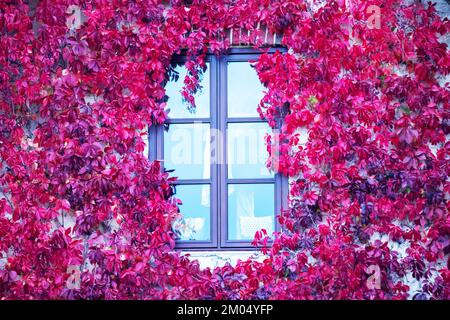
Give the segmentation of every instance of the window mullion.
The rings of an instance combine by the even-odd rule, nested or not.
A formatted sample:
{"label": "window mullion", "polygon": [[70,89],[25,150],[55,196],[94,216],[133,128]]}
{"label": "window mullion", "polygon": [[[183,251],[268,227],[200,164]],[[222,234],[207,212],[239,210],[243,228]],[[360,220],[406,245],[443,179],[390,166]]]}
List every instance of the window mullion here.
{"label": "window mullion", "polygon": [[[212,220],[211,230],[213,234],[212,240],[215,247],[220,248],[220,193],[219,184],[220,186],[219,169],[217,162],[218,153],[220,154],[220,135],[211,134],[211,138],[215,138],[211,150],[214,150],[214,159],[211,159],[211,188],[213,195],[213,199],[214,203],[211,204],[212,216]],[[220,133],[219,122],[219,113],[220,109],[218,104],[220,95],[219,92],[219,61],[217,56],[212,56],[211,61],[211,67],[212,75],[210,78],[212,83],[210,85],[211,90],[210,105],[210,110],[211,124],[210,129]]]}
{"label": "window mullion", "polygon": [[220,151],[219,164],[220,169],[219,172],[219,199],[218,203],[219,207],[219,228],[220,248],[225,245],[227,238],[227,165],[226,161],[227,157],[226,143],[227,113],[227,71],[226,64],[227,62],[225,56],[218,57],[219,63],[219,69],[218,77],[219,75],[218,88],[219,95],[218,106],[218,114],[219,118],[218,120],[219,130],[222,134],[220,136],[220,140],[219,153]]}

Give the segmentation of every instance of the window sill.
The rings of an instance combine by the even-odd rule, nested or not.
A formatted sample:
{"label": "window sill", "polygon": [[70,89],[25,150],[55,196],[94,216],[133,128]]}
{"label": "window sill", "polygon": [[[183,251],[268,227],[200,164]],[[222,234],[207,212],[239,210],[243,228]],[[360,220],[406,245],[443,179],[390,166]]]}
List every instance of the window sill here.
{"label": "window sill", "polygon": [[250,250],[246,251],[238,250],[240,251],[181,251],[182,254],[190,254],[190,260],[198,260],[201,268],[210,268],[221,267],[228,263],[232,265],[236,265],[238,260],[244,261],[250,258],[254,260],[262,262],[267,256],[261,253],[254,250]]}

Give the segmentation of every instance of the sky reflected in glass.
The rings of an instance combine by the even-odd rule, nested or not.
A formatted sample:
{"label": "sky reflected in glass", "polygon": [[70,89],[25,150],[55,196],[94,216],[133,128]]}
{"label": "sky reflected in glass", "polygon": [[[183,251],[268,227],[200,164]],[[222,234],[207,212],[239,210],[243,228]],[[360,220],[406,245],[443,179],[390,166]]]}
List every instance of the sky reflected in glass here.
{"label": "sky reflected in glass", "polygon": [[256,71],[249,62],[229,62],[228,65],[227,85],[228,91],[228,117],[259,117],[257,110],[258,105],[263,96],[264,87],[261,83],[257,75]]}
{"label": "sky reflected in glass", "polygon": [[181,214],[183,215],[183,220],[176,221],[173,227],[179,236],[179,240],[197,240],[206,241],[210,240],[210,230],[211,226],[210,215],[210,185],[203,184],[205,185],[179,185],[175,188],[177,192],[175,196],[180,199],[182,199],[183,204],[179,206]]}
{"label": "sky reflected in glass", "polygon": [[166,94],[169,98],[166,106],[171,110],[168,115],[170,119],[185,118],[208,118],[210,114],[210,86],[209,63],[207,63],[207,70],[204,72],[203,77],[200,83],[202,88],[195,96],[196,108],[191,111],[188,108],[188,104],[182,100],[181,90],[184,84],[184,80],[187,74],[187,68],[183,65],[177,65],[175,69],[179,73],[179,77],[178,81],[172,81],[168,82],[165,88],[166,90]]}
{"label": "sky reflected in glass", "polygon": [[228,178],[232,178],[236,179],[243,178],[268,178],[274,176],[265,165],[268,155],[264,138],[270,129],[267,123],[257,123],[229,123],[227,133],[227,152],[228,174]]}
{"label": "sky reflected in glass", "polygon": [[203,123],[191,123],[189,124],[170,124],[169,130],[164,133],[164,167],[169,170],[175,169],[173,175],[179,177],[179,179],[209,179],[210,175],[211,152],[209,124]]}
{"label": "sky reflected in glass", "polygon": [[228,240],[253,240],[256,231],[265,229],[270,236],[274,230],[274,213],[275,209],[274,194],[274,184],[228,184]]}

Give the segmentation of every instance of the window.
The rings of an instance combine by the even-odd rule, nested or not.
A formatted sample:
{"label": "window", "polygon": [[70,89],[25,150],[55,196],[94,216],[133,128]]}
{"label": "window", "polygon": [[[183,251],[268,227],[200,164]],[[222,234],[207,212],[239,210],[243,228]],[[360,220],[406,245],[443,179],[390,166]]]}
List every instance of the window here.
{"label": "window", "polygon": [[235,49],[231,54],[219,57],[208,56],[206,70],[201,81],[202,89],[196,96],[196,109],[191,113],[182,102],[180,93],[186,73],[183,56],[174,61],[172,76],[166,86],[166,93],[168,97],[169,118],[164,128],[153,128],[151,134],[157,136],[150,152],[154,158],[163,159],[165,170],[174,170],[174,174],[179,178],[175,187],[176,197],[182,199],[183,203],[180,207],[183,218],[172,226],[178,236],[177,247],[182,248],[207,248],[216,249],[249,248],[257,230],[266,229],[269,234],[278,229],[276,214],[280,212],[282,207],[282,199],[286,199],[286,180],[266,168],[267,151],[264,136],[272,130],[265,121],[261,120],[256,110],[264,89],[254,69],[249,61],[257,59],[257,54]]}

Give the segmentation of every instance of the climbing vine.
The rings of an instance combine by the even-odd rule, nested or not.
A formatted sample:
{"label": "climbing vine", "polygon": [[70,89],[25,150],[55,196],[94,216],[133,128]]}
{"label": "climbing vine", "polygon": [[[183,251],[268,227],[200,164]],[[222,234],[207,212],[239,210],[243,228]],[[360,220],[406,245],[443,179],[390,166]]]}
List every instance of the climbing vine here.
{"label": "climbing vine", "polygon": [[[417,1],[195,0],[188,4],[183,1],[80,0],[0,1],[0,298],[11,299],[438,299],[450,299],[449,245],[450,223],[448,199],[449,195],[449,57],[445,37],[449,30],[449,21],[438,16],[433,4]],[[195,107],[193,94],[197,89],[207,51],[223,55],[231,45],[227,31],[244,27],[248,41],[263,52],[255,66],[266,91],[257,111],[280,133],[267,138],[268,166],[290,178],[289,208],[278,215],[284,231],[275,234],[264,261],[249,260],[211,270],[200,268],[199,263],[175,251],[171,224],[178,216],[178,202],[170,185],[177,179],[144,155],[146,126],[162,124],[167,117],[165,87],[173,55],[186,52],[189,62],[182,96]],[[273,34],[282,34],[286,52],[267,53],[260,32],[262,24]],[[263,233],[256,233],[255,242],[268,243]],[[306,143],[301,138],[302,130],[309,134]]]}

